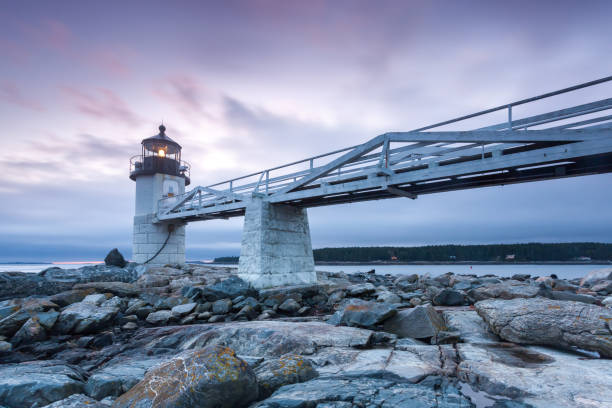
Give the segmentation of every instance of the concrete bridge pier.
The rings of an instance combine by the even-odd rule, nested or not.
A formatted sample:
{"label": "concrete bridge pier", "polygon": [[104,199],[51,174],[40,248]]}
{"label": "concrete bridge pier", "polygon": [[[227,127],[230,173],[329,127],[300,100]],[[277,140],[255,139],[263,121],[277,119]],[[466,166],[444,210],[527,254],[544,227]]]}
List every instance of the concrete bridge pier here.
{"label": "concrete bridge pier", "polygon": [[307,213],[306,209],[282,204],[272,204],[259,197],[253,197],[252,201],[246,208],[238,273],[241,278],[249,282],[256,288],[265,288],[277,286],[316,283],[316,276]]}

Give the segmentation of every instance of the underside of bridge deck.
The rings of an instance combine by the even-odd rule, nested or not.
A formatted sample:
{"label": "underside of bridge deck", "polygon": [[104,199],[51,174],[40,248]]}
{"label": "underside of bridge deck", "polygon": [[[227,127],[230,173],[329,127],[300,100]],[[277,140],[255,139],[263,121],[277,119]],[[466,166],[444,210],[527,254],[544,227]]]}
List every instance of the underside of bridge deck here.
{"label": "underside of bridge deck", "polygon": [[[550,107],[555,96],[603,84],[612,84],[611,76],[406,132],[394,132],[382,134],[362,144],[320,155],[205,187],[200,186],[165,203],[160,202],[156,221],[161,223],[176,220],[186,222],[242,216],[246,213],[239,272],[247,279],[260,287],[273,285],[310,282],[314,275],[306,208],[363,201],[402,197],[412,199],[425,194],[612,172],[612,97],[519,118],[513,117],[513,109],[519,106],[530,108],[532,102],[545,99]],[[486,120],[487,115],[507,111],[507,121],[471,130],[461,130],[467,120]]]}

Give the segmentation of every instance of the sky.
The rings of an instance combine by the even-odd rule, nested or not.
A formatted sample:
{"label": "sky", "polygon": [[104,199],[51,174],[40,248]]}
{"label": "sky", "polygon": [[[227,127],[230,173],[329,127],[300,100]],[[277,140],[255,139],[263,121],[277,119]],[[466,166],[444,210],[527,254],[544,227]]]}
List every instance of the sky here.
{"label": "sky", "polygon": [[[345,1],[103,1],[0,1],[0,116],[1,120],[0,181],[0,262],[101,260],[115,246],[130,258],[135,185],[128,177],[130,157],[140,152],[140,140],[156,134],[162,120],[169,135],[183,146],[183,158],[192,164],[192,186],[209,184],[362,142],[384,132],[407,130],[612,74],[612,3],[607,1]],[[313,247],[587,241],[612,242],[612,174],[427,195],[412,201],[404,198],[308,209]],[[239,254],[243,218],[190,223],[187,228],[187,259],[194,260]],[[604,85],[557,99],[560,108],[612,96],[612,86]],[[526,115],[540,112],[520,111],[515,115]]]}

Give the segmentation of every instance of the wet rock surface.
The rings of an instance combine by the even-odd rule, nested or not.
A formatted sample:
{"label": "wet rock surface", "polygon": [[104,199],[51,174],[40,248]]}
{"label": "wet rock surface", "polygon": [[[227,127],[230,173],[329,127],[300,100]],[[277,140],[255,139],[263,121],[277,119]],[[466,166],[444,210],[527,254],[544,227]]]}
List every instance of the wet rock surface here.
{"label": "wet rock surface", "polygon": [[383,408],[392,407],[424,407],[450,408],[469,407],[473,406],[468,399],[461,395],[457,389],[451,385],[431,381],[434,384],[420,385],[395,382],[391,380],[375,378],[348,378],[335,378],[317,379],[301,384],[289,385],[281,388],[269,398],[254,406],[258,408],[294,408],[323,407],[356,407],[374,406]]}
{"label": "wet rock surface", "polygon": [[82,393],[85,379],[85,373],[77,367],[66,364],[61,361],[48,360],[46,361],[34,361],[17,364],[0,365],[0,404],[10,408],[19,408],[46,405],[77,393]]}
{"label": "wet rock surface", "polygon": [[609,369],[610,360],[594,359],[550,348],[529,346],[523,347],[509,344],[507,345],[483,346],[475,344],[457,344],[459,363],[457,373],[459,379],[474,385],[491,395],[499,395],[515,400],[520,400],[536,407],[550,407],[552,402],[553,406],[565,408],[574,407],[605,407],[612,404],[612,397],[609,392],[609,386],[612,380],[612,374]]}
{"label": "wet rock surface", "polygon": [[[204,398],[219,406],[365,407],[404,406],[549,407],[552,399],[558,407],[588,407],[612,405],[607,391],[611,385],[606,332],[610,327],[610,278],[608,272],[597,272],[582,281],[524,275],[509,278],[455,274],[390,276],[373,273],[319,273],[319,283],[255,290],[235,275],[232,268],[190,265],[156,267],[128,264],[123,268],[102,265],[74,270],[49,269],[33,280],[52,280],[49,291],[38,286],[23,287],[0,303],[0,407],[85,406],[201,406]],[[231,369],[221,382],[206,377],[214,368],[245,367],[249,381],[234,383]],[[0,280],[14,282],[15,273],[4,274]],[[233,394],[227,392],[226,384],[232,384]]]}
{"label": "wet rock surface", "polygon": [[492,330],[503,339],[508,341],[525,344],[547,345],[566,348],[575,347],[599,352],[600,356],[612,358],[612,332],[610,325],[612,318],[612,310],[603,307],[576,302],[560,301],[545,299],[516,299],[509,301],[491,300],[480,302],[475,305],[477,311],[489,325]]}

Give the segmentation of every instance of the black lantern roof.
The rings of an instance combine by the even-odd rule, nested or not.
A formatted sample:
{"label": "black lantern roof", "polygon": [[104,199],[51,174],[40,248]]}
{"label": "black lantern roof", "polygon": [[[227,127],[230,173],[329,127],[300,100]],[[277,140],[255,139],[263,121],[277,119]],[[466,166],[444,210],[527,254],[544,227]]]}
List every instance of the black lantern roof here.
{"label": "black lantern roof", "polygon": [[142,140],[142,144],[145,149],[156,153],[160,149],[164,149],[166,154],[170,154],[179,153],[181,150],[181,146],[176,142],[170,138],[165,134],[166,127],[162,123],[159,128],[160,133],[154,136]]}

